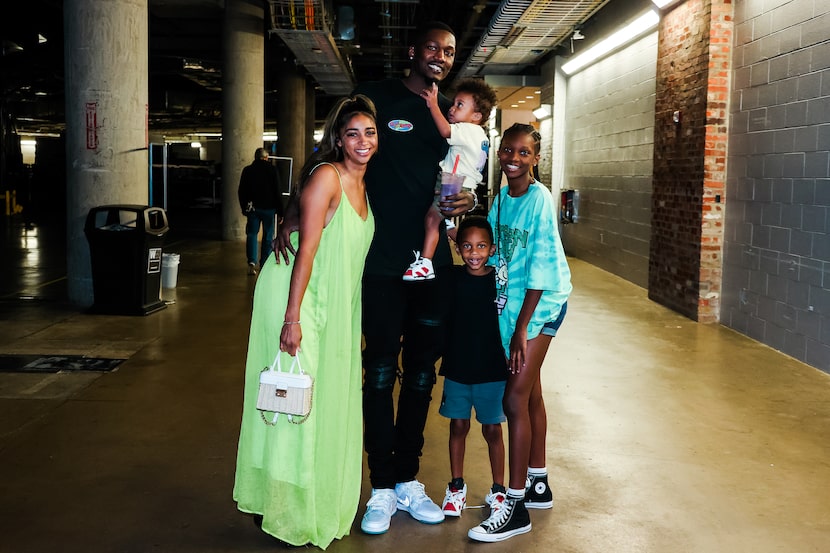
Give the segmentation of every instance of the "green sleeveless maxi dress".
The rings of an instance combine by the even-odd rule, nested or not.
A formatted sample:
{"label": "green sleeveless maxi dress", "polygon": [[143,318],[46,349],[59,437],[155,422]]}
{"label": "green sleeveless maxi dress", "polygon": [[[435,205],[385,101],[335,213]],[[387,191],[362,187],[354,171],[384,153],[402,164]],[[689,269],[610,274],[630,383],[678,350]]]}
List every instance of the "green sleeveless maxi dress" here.
{"label": "green sleeveless maxi dress", "polygon": [[[312,544],[322,548],[349,533],[359,502],[362,472],[362,448],[361,281],[365,259],[374,231],[374,219],[370,208],[366,221],[360,217],[349,202],[341,183],[341,201],[332,219],[323,230],[308,286],[301,306],[302,340],[299,353],[301,367],[314,378],[311,413],[303,424],[293,424],[280,414],[275,426],[267,426],[256,408],[260,371],[272,364],[279,350],[279,342],[293,265],[278,264],[269,256],[259,275],[255,288],[245,376],[243,408],[233,497],[242,512],[263,515],[262,530],[291,545]],[[290,367],[292,358],[283,351],[281,361],[283,371]],[[291,238],[296,248],[298,239],[296,233]]]}

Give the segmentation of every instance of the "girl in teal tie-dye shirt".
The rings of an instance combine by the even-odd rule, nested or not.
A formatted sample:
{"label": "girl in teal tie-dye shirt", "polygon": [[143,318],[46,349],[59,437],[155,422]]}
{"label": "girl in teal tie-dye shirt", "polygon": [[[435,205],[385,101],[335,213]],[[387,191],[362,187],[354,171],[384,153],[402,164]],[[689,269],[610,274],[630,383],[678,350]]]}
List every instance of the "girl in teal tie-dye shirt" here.
{"label": "girl in teal tie-dye shirt", "polygon": [[554,202],[549,190],[532,176],[540,157],[540,135],[531,125],[515,124],[504,132],[498,152],[498,160],[508,182],[495,199],[488,216],[496,235],[497,254],[490,260],[496,265],[500,332],[508,360],[509,374],[503,404],[509,428],[509,487],[506,495],[498,494],[490,498],[491,516],[468,532],[469,538],[487,542],[501,541],[531,530],[528,508],[544,509],[552,506],[552,495],[548,485],[545,455],[546,415],[539,373],[549,345],[564,317],[571,288],[570,272],[558,232]]}

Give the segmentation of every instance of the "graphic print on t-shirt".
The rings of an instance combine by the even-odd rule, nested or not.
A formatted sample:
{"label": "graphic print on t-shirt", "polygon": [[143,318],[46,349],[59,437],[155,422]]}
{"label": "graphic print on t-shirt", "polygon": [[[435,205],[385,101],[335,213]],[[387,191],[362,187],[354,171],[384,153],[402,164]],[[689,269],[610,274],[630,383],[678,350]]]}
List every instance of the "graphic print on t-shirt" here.
{"label": "graphic print on t-shirt", "polygon": [[508,270],[506,260],[500,256],[498,258],[498,264],[495,270],[496,290],[496,298],[495,302],[497,307],[497,313],[501,314],[506,304],[507,299]]}
{"label": "graphic print on t-shirt", "polygon": [[405,120],[399,119],[395,119],[390,121],[387,125],[390,130],[397,132],[409,132],[413,130],[414,126],[411,122]]}

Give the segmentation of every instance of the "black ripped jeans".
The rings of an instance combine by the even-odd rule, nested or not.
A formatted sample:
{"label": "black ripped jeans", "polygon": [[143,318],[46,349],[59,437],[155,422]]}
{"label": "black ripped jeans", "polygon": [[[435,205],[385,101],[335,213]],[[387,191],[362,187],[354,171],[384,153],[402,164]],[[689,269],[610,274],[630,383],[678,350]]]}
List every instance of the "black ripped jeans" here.
{"label": "black ripped jeans", "polygon": [[[446,268],[436,268],[437,277],[431,281],[403,282],[400,276],[363,275],[363,312],[362,329],[365,341],[363,356],[364,378],[363,397],[364,435],[372,488],[393,488],[396,483],[409,481],[417,477],[424,440],[424,430],[435,379],[435,364],[441,354],[444,339],[443,322],[449,300],[449,272]],[[399,377],[401,385],[396,416],[393,398],[395,382]],[[402,363],[400,371],[398,364],[399,352]]]}

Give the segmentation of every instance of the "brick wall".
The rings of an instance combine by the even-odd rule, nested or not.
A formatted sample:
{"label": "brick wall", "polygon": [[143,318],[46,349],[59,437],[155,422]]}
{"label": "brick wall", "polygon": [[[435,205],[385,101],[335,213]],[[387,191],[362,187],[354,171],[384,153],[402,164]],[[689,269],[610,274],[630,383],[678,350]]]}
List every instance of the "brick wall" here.
{"label": "brick wall", "polygon": [[731,4],[720,0],[689,0],[663,16],[659,32],[655,113],[654,171],[648,289],[650,298],[700,322],[718,321],[721,280],[724,190],[727,135],[727,115],[731,32]]}

